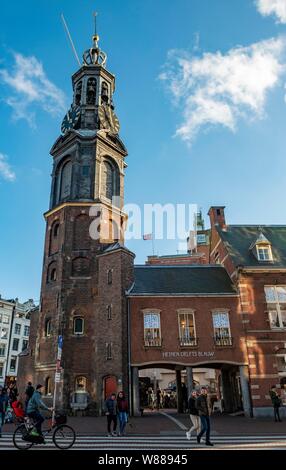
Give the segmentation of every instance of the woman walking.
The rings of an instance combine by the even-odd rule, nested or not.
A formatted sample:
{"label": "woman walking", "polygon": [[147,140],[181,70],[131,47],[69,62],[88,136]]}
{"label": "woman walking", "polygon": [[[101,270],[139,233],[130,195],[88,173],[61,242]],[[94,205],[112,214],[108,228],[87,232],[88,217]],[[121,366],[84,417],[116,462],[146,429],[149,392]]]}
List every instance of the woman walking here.
{"label": "woman walking", "polygon": [[188,440],[190,440],[192,431],[196,431],[196,435],[198,435],[200,431],[201,426],[200,425],[200,419],[198,411],[196,407],[196,400],[198,396],[197,390],[193,390],[189,399],[188,403],[188,407],[192,424],[192,427],[186,432],[186,436]]}
{"label": "woman walking", "polygon": [[125,397],[124,391],[120,391],[117,398],[117,403],[119,422],[119,436],[123,436],[125,433],[125,429],[128,419],[128,403]]}

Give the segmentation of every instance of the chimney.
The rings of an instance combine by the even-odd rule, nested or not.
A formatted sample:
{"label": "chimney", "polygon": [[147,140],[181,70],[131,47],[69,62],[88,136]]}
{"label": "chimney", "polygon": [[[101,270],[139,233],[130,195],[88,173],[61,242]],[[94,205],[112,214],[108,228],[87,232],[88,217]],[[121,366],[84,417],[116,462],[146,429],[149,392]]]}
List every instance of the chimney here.
{"label": "chimney", "polygon": [[220,226],[222,229],[226,229],[226,225],[224,212],[225,206],[212,206],[209,210],[208,214],[210,218],[211,227],[213,228],[216,225]]}

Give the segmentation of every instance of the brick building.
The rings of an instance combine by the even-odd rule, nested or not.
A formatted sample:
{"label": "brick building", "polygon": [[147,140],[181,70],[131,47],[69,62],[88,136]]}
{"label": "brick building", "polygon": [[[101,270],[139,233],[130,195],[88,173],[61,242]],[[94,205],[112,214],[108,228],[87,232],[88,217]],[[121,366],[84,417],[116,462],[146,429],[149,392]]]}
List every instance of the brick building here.
{"label": "brick building", "polygon": [[33,383],[45,384],[45,396],[50,399],[56,385],[58,405],[77,408],[85,407],[87,402],[101,410],[102,402],[111,391],[127,388],[128,367],[127,352],[127,305],[124,293],[133,282],[133,254],[123,246],[125,216],[123,212],[125,161],[127,150],[118,135],[119,122],[114,112],[113,96],[115,89],[115,77],[106,68],[106,54],[98,47],[98,36],[93,36],[93,46],[84,53],[82,67],[72,76],[73,102],[62,124],[62,133],[53,146],[50,153],[53,158],[53,165],[50,204],[49,210],[45,213],[46,227],[40,306],[36,336],[30,346],[34,353],[22,357],[22,382],[30,378],[32,369]]}
{"label": "brick building", "polygon": [[185,256],[186,266],[182,265],[178,256],[169,257],[170,263],[166,265],[166,257],[157,257],[155,261],[143,266],[135,266],[135,282],[128,294],[130,317],[130,359],[132,375],[133,412],[138,413],[140,404],[139,371],[148,368],[163,368],[176,370],[178,397],[180,402],[181,376],[182,369],[186,372],[188,390],[193,387],[193,372],[200,367],[215,369],[219,384],[218,391],[223,401],[225,411],[236,411],[243,408],[246,415],[255,416],[273,414],[268,391],[273,384],[281,389],[282,399],[286,402],[284,386],[286,382],[286,226],[238,226],[225,224],[224,207],[212,207],[209,212],[211,227],[208,264],[196,265]]}

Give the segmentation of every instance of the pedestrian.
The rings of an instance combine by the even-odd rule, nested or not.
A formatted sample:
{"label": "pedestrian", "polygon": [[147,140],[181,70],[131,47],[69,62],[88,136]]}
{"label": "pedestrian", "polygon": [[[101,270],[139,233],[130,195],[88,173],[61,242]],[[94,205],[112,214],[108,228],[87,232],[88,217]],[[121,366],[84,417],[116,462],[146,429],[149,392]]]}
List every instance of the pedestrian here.
{"label": "pedestrian", "polygon": [[10,382],[9,386],[8,388],[9,398],[10,406],[17,398],[18,394],[18,390],[16,384],[16,382]]}
{"label": "pedestrian", "polygon": [[117,403],[119,422],[119,436],[124,436],[125,432],[126,425],[128,421],[128,402],[123,391],[120,391],[117,398]]}
{"label": "pedestrian", "polygon": [[205,444],[208,446],[213,446],[213,445],[210,440],[210,422],[209,411],[207,395],[207,390],[206,386],[201,388],[201,393],[197,399],[196,400],[196,407],[198,411],[200,417],[201,423],[201,430],[199,434],[197,436],[197,442],[200,443],[202,437],[206,432],[206,440]]}
{"label": "pedestrian", "polygon": [[157,406],[158,412],[161,407],[162,409],[162,392],[160,388],[158,388],[156,392],[156,400]]}
{"label": "pedestrian", "polygon": [[282,401],[278,393],[277,392],[276,387],[277,386],[273,385],[270,390],[269,393],[272,403],[274,411],[274,421],[276,422],[280,422],[282,421],[280,417],[279,410],[280,406],[282,405]]}
{"label": "pedestrian", "polygon": [[44,409],[46,410],[53,411],[53,408],[49,408],[42,400],[41,395],[41,389],[44,387],[40,384],[38,384],[31,398],[28,403],[27,410],[27,416],[33,419],[37,433],[40,437],[42,434],[41,427],[44,420],[44,418],[40,412],[40,409]]}
{"label": "pedestrian", "polygon": [[2,436],[2,427],[4,423],[5,419],[5,415],[7,406],[7,398],[4,390],[1,386],[0,389],[0,439]]}
{"label": "pedestrian", "polygon": [[[107,417],[107,419],[108,437],[117,435],[116,431],[117,425],[117,419],[118,409],[117,405],[116,394],[112,393],[109,398],[105,401],[105,413]],[[111,433],[111,430],[111,423],[113,423],[113,429]]]}
{"label": "pedestrian", "polygon": [[188,404],[188,390],[186,384],[183,382],[182,381],[181,387],[182,397],[183,411],[184,413],[187,412]]}
{"label": "pedestrian", "polygon": [[154,410],[154,393],[152,387],[149,387],[147,392],[148,396],[148,407],[152,410]]}
{"label": "pedestrian", "polygon": [[33,387],[31,382],[29,381],[27,384],[27,386],[25,392],[25,410],[26,412],[27,408],[28,403],[34,392],[34,387]]}
{"label": "pedestrian", "polygon": [[186,432],[186,436],[188,440],[190,440],[192,431],[196,431],[196,433],[197,437],[200,432],[201,428],[201,426],[200,419],[198,410],[196,407],[196,399],[198,398],[198,394],[196,390],[193,390],[190,397],[189,398],[188,403],[188,407],[192,424],[192,427]]}

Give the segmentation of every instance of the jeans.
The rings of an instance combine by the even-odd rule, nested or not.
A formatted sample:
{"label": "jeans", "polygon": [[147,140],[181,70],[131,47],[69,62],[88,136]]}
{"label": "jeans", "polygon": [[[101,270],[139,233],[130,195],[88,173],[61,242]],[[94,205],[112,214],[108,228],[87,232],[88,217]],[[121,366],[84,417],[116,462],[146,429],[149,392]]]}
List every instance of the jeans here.
{"label": "jeans", "polygon": [[200,440],[204,433],[206,433],[206,442],[209,442],[210,440],[210,420],[209,416],[200,416],[201,422],[201,431],[197,436]]}
{"label": "jeans", "polygon": [[33,411],[35,412],[28,413],[28,417],[32,418],[34,422],[35,426],[36,429],[39,434],[41,434],[41,426],[44,421],[44,417],[37,411]]}
{"label": "jeans", "polygon": [[107,414],[107,421],[108,433],[111,433],[111,424],[113,421],[113,432],[117,431],[116,430],[117,424],[117,417],[118,416],[114,415],[109,414],[108,416]]}
{"label": "jeans", "polygon": [[120,413],[119,411],[119,420],[120,430],[120,434],[123,434],[127,423],[127,413],[125,411],[121,411]]}
{"label": "jeans", "polygon": [[275,421],[281,421],[280,415],[279,412],[279,407],[274,407],[274,417]]}
{"label": "jeans", "polygon": [[192,426],[189,430],[190,436],[192,432],[192,431],[196,431],[197,435],[199,435],[201,428],[201,421],[199,416],[190,414],[190,418],[192,422]]}
{"label": "jeans", "polygon": [[5,412],[0,412],[0,434],[1,434],[3,423],[4,425],[5,416]]}

